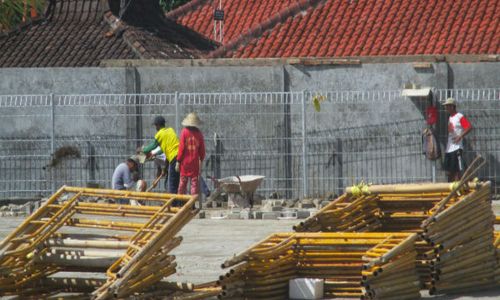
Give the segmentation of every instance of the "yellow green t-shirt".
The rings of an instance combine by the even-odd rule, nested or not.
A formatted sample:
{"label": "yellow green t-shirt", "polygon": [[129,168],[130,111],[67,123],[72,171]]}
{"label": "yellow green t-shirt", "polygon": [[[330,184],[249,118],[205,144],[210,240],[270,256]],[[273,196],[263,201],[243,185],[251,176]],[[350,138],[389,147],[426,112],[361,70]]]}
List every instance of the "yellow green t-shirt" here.
{"label": "yellow green t-shirt", "polygon": [[166,128],[164,127],[157,131],[155,135],[155,139],[158,143],[162,151],[166,156],[167,160],[170,162],[177,157],[178,152],[179,142],[178,138],[175,132],[172,128]]}

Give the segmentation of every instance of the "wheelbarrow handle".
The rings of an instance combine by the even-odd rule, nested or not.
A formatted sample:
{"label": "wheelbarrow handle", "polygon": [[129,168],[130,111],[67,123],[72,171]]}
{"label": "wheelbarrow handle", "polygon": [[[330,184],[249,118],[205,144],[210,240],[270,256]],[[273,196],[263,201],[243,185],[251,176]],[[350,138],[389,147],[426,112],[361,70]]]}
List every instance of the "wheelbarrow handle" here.
{"label": "wheelbarrow handle", "polygon": [[241,193],[243,191],[242,188],[241,180],[239,176],[237,174],[236,177],[238,179],[240,191]]}

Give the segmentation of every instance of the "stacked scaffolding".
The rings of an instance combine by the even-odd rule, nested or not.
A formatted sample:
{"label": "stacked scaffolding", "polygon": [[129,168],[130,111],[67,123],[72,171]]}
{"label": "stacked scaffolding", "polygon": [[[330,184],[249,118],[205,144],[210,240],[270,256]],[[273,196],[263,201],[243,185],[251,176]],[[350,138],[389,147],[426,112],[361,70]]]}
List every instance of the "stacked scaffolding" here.
{"label": "stacked scaffolding", "polygon": [[495,217],[491,207],[490,192],[491,188],[488,181],[474,192],[459,198],[455,203],[447,203],[442,211],[434,215],[422,224],[423,231],[422,236],[433,248],[433,254],[430,259],[431,273],[432,278],[430,290],[430,294],[453,293],[464,292],[481,289],[494,285],[494,274],[497,267],[496,260],[496,253],[494,245],[494,226]]}
{"label": "stacked scaffolding", "polygon": [[[345,193],[314,215],[293,227],[296,232],[334,232],[338,231],[355,232],[407,232],[422,233],[421,223],[431,216],[431,209],[449,194],[449,184],[432,185],[433,189],[429,189],[430,185],[413,185],[371,186],[369,195],[361,194],[353,195],[350,188]],[[415,245],[418,254],[416,259],[417,271],[423,285],[429,285],[431,280],[430,272],[426,253],[432,249],[430,245],[421,239],[417,239]],[[351,224],[347,229],[342,223]],[[336,214],[338,218],[329,218]],[[349,216],[358,216],[353,219]],[[369,211],[364,207],[370,207]]]}
{"label": "stacked scaffolding", "polygon": [[[175,272],[175,257],[169,254],[171,250],[179,245],[183,238],[175,236],[179,231],[197,213],[193,208],[197,197],[191,196],[68,187],[64,186],[58,191],[40,208],[0,243],[0,295],[9,295],[46,297],[62,292],[67,292],[86,295],[98,299],[122,298],[138,293],[148,293],[160,288],[167,294],[180,289],[174,285],[159,281]],[[130,199],[163,204],[159,206],[137,206],[114,204],[94,203],[98,199]],[[103,274],[100,278],[86,279],[78,278],[73,272],[90,272]],[[174,200],[182,206],[178,207],[172,206]],[[63,277],[59,272],[65,272]]]}
{"label": "stacked scaffolding", "polygon": [[288,283],[290,279],[302,277],[325,279],[325,297],[362,297],[366,299],[414,299],[419,297],[419,281],[415,268],[415,260],[416,252],[414,246],[416,234],[402,233],[280,233],[274,234],[223,264],[224,268],[232,267],[218,282],[223,289],[218,298],[279,299],[286,299],[288,295]]}
{"label": "stacked scaffolding", "polygon": [[459,193],[454,193],[458,185],[440,184],[421,184],[374,186],[369,187],[368,195],[361,193],[353,194],[353,188],[347,189],[347,193],[341,196],[313,216],[293,228],[298,232],[333,232],[338,231],[361,232],[415,232],[420,237],[414,242],[417,253],[416,264],[422,287],[429,289],[431,293],[449,293],[481,289],[493,284],[494,273],[497,267],[493,238],[493,226],[495,218],[491,209],[490,194],[490,182],[484,183],[470,183]]}

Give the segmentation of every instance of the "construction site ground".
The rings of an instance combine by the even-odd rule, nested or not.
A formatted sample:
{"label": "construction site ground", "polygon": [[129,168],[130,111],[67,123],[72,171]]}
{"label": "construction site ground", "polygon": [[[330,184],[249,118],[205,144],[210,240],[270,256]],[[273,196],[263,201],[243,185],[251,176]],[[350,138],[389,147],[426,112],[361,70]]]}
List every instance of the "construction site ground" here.
{"label": "construction site ground", "polygon": [[[220,266],[223,261],[235,254],[246,249],[251,245],[259,241],[274,232],[289,232],[297,220],[229,220],[194,219],[182,229],[180,233],[183,237],[183,243],[172,252],[177,258],[177,273],[168,278],[173,281],[200,283],[216,280],[218,276],[224,273]],[[424,297],[438,300],[459,299],[475,299],[479,300],[492,299],[500,299],[500,288],[472,294],[466,296],[439,296],[431,297],[425,294]],[[0,240],[4,237],[21,223],[24,217],[2,217],[0,221]],[[495,213],[499,214],[499,208],[495,207]]]}

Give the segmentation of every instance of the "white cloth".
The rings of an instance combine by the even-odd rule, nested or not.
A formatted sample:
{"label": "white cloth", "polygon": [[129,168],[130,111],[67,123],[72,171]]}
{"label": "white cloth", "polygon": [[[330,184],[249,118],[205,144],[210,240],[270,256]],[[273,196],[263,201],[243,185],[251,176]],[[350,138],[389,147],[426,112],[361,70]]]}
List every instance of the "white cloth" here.
{"label": "white cloth", "polygon": [[[157,154],[162,152],[161,147],[159,146],[157,147],[150,152],[154,155],[158,155]],[[163,154],[164,156],[166,155],[164,154]]]}
{"label": "white cloth", "polygon": [[166,155],[163,153],[160,154],[155,156],[154,163],[156,167],[166,168],[168,165],[167,158],[166,160]]}
{"label": "white cloth", "polygon": [[454,152],[455,151],[461,149],[463,149],[463,140],[461,140],[457,143],[454,142],[454,138],[459,136],[463,133],[464,129],[462,125],[461,120],[464,116],[460,113],[457,113],[452,116],[449,117],[448,124],[448,140],[446,149],[446,153]]}

